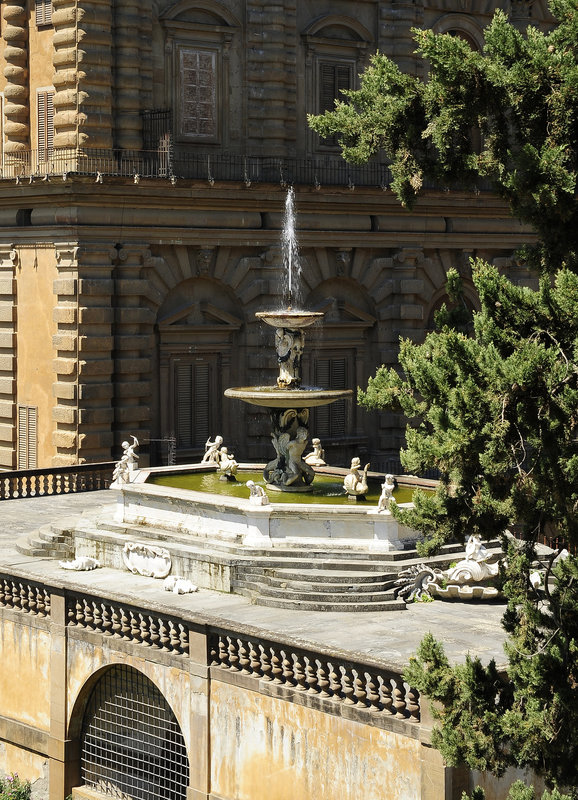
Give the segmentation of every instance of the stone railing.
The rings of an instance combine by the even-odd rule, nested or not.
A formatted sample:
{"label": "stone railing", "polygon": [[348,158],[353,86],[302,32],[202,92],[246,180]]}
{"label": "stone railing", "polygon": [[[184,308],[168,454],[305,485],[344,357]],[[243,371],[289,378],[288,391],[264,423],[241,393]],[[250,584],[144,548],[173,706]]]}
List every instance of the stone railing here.
{"label": "stone railing", "polygon": [[[399,673],[373,663],[349,660],[341,654],[324,653],[285,642],[274,641],[257,634],[250,636],[193,621],[194,628],[206,634],[206,665],[214,679],[242,685],[255,691],[313,707],[325,712],[364,720],[380,727],[389,727],[415,737],[421,717],[420,694],[405,682]],[[190,622],[183,617],[98,596],[59,589],[57,594],[64,597],[65,624],[68,630],[100,635],[112,642],[116,640],[146,648],[146,659],[154,658],[153,651],[180,659],[190,657]],[[0,608],[50,618],[52,589],[32,581],[4,574],[0,576]],[[204,650],[195,647],[196,661]]]}
{"label": "stone railing", "polygon": [[31,469],[0,472],[0,500],[94,491],[108,488],[111,483],[115,462],[102,462],[90,464],[84,464],[55,468]]}
{"label": "stone railing", "polygon": [[51,592],[47,587],[9,576],[0,576],[0,607],[18,610],[23,612],[42,617],[50,617],[51,599]]}

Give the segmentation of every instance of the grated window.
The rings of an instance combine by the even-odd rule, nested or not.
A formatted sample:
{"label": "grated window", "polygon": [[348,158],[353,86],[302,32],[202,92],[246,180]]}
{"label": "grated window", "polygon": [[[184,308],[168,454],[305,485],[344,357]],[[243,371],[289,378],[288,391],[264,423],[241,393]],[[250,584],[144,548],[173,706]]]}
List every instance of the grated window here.
{"label": "grated window", "polygon": [[84,784],[108,796],[129,800],[185,800],[189,774],[189,764],[184,740],[175,715],[158,689],[148,678],[133,668],[123,665],[117,665],[107,670],[92,691],[83,721],[81,759],[81,773]]}

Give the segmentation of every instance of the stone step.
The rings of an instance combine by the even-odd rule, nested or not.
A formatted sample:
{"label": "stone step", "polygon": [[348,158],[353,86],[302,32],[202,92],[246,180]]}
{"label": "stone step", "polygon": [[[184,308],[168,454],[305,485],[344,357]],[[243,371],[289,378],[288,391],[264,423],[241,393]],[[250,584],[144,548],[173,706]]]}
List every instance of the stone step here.
{"label": "stone step", "polygon": [[[328,571],[311,569],[305,572],[299,572],[291,570],[276,569],[270,574],[265,574],[268,585],[278,585],[282,584],[290,586],[295,585],[321,585],[326,586],[328,590],[334,587],[338,592],[340,587],[354,584],[360,586],[365,585],[369,586],[393,582],[398,578],[396,573],[345,571],[332,570]],[[248,577],[251,573],[249,569],[243,576]]]}
{"label": "stone step", "polygon": [[253,599],[254,604],[260,606],[298,610],[337,612],[371,612],[401,610],[405,610],[406,606],[404,602],[400,600],[353,601],[348,603],[333,603],[329,597],[324,602],[259,596]]}
{"label": "stone step", "polygon": [[260,588],[259,597],[274,597],[293,600],[314,601],[323,603],[330,602],[336,605],[348,604],[352,602],[362,602],[387,601],[396,599],[393,591],[388,591],[379,586],[373,591],[359,591],[357,587],[351,587],[347,590],[339,592],[331,592],[320,590],[300,590],[269,586],[265,585]]}

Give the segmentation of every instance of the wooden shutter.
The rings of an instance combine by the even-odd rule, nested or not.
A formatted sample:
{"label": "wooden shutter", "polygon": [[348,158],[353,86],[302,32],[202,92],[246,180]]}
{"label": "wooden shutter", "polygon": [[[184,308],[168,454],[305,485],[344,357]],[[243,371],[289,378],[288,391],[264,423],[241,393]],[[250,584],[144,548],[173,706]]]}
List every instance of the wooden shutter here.
{"label": "wooden shutter", "polygon": [[[311,434],[313,436],[334,438],[346,435],[347,417],[346,400],[340,400],[326,406],[318,407],[315,412],[315,417]],[[319,359],[315,362],[315,385],[323,388],[340,389],[347,389],[348,359],[344,357]]]}
{"label": "wooden shutter", "polygon": [[[319,66],[319,113],[334,109],[335,99],[342,99],[341,90],[352,89],[352,65],[347,63],[333,62],[321,62]],[[337,144],[337,137],[333,136],[322,139],[323,144],[333,146]]]}
{"label": "wooden shutter", "polygon": [[37,115],[38,153],[38,161],[43,162],[50,158],[52,154],[54,135],[54,92],[50,91],[39,91],[37,95]]}
{"label": "wooden shutter", "polygon": [[51,24],[52,20],[52,0],[35,0],[35,15],[36,25],[39,26]]}
{"label": "wooden shutter", "polygon": [[206,362],[190,362],[188,363],[177,363],[175,371],[175,413],[177,449],[185,449],[200,448],[204,446],[210,433],[210,364]]}
{"label": "wooden shutter", "polygon": [[18,433],[17,456],[17,469],[32,469],[37,467],[37,408],[23,405],[18,405]]}
{"label": "wooden shutter", "polygon": [[181,105],[180,113],[182,134],[198,138],[217,138],[217,93],[216,52],[190,49],[181,49],[180,55]]}

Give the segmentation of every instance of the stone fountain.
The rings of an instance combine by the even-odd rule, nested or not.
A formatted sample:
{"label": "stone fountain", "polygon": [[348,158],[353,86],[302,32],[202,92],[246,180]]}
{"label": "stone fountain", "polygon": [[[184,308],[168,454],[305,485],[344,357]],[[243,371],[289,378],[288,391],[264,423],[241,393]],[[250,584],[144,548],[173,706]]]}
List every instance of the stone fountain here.
{"label": "stone fountain", "polygon": [[275,386],[240,387],[226,389],[225,396],[268,408],[271,420],[272,442],[277,456],[265,466],[263,475],[269,489],[287,492],[306,492],[311,490],[315,473],[313,469],[302,457],[307,446],[309,434],[309,412],[311,407],[326,405],[340,399],[351,398],[353,390],[334,390],[302,386],[301,366],[305,340],[304,329],[312,325],[322,318],[324,313],[292,309],[292,305],[298,296],[298,279],[300,272],[300,262],[295,227],[294,193],[292,188],[287,192],[282,237],[284,273],[286,277],[285,298],[287,305],[286,310],[258,312],[256,317],[275,329],[275,346],[279,368],[279,375]]}

